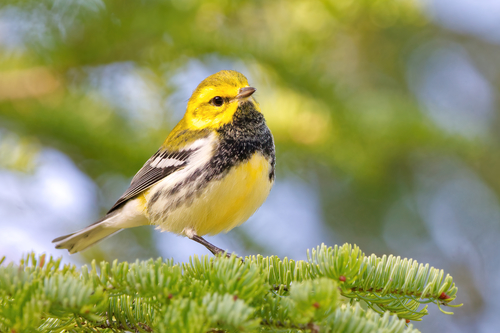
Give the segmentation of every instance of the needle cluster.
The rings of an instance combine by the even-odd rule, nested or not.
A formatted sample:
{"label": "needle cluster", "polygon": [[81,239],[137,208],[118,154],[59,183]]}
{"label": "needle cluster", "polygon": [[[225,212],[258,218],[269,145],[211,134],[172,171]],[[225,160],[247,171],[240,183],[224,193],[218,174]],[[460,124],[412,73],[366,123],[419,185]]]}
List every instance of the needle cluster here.
{"label": "needle cluster", "polygon": [[135,262],[94,262],[89,266],[61,265],[62,260],[29,254],[18,264],[0,265],[0,332],[167,332],[299,332],[418,332],[409,321],[421,319],[428,311],[426,303],[447,306],[456,298],[457,288],[449,275],[444,276],[443,271],[405,259],[392,256],[365,256],[357,246],[346,245],[333,247],[319,246],[308,253],[308,260],[296,261],[285,258],[256,256],[246,257],[243,261],[236,256],[227,257],[193,256],[187,264],[161,259]]}

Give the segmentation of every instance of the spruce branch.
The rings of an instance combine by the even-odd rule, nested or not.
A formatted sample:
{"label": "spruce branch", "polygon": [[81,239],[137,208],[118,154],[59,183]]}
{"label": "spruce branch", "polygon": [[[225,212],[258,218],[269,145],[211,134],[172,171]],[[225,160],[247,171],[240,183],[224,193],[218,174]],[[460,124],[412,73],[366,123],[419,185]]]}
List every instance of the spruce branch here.
{"label": "spruce branch", "polygon": [[[61,265],[61,259],[29,254],[17,265],[11,264],[0,266],[0,332],[15,332],[28,331],[51,332],[77,332],[81,331],[110,332],[130,331],[147,333],[157,331],[196,332],[310,331],[346,332],[418,332],[405,320],[419,320],[428,312],[428,305],[448,306],[456,298],[457,290],[451,278],[442,271],[410,260],[392,256],[365,256],[358,247],[347,244],[339,247],[319,246],[308,253],[308,261],[296,261],[285,258],[256,256],[246,257],[244,261],[235,256],[229,257],[193,256],[188,263],[176,264],[173,260],[153,259],[131,263],[117,261],[96,263],[78,269],[73,265]],[[368,310],[361,309],[360,303],[366,303]]]}
{"label": "spruce branch", "polygon": [[456,307],[461,305],[449,305],[456,297],[457,289],[451,276],[447,275],[441,270],[418,263],[411,259],[403,259],[391,255],[379,257],[372,255],[367,258],[358,247],[347,244],[342,246],[326,247],[324,244],[308,252],[308,261],[295,262],[286,258],[282,260],[276,257],[263,258],[259,255],[250,259],[261,264],[275,290],[282,289],[281,294],[286,293],[293,282],[326,277],[338,282],[343,296],[364,301],[375,311],[381,314],[387,311],[397,314],[401,318],[412,320],[419,320],[428,313],[427,306],[419,310],[420,304],[432,303],[437,304],[440,309],[444,306]]}

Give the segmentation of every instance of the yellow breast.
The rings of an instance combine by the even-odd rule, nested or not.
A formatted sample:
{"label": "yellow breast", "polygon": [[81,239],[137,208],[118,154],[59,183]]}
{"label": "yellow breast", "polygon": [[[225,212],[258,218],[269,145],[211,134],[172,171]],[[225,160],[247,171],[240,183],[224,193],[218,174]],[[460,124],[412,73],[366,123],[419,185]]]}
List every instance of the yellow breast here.
{"label": "yellow breast", "polygon": [[212,235],[228,231],[244,222],[260,207],[267,197],[271,189],[273,182],[269,176],[271,169],[270,161],[261,154],[256,152],[250,160],[232,168],[226,176],[219,180],[212,180],[204,189],[200,191],[189,205],[182,205],[168,214],[163,221],[155,222],[163,230],[183,234],[194,231],[201,236],[208,234]]}

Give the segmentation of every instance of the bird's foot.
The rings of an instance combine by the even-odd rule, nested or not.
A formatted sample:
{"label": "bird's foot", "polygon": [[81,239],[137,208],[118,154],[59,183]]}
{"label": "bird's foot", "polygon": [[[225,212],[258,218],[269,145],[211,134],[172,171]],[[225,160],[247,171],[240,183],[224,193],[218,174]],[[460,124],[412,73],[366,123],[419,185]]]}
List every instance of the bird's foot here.
{"label": "bird's foot", "polygon": [[214,245],[207,241],[203,238],[197,235],[192,235],[191,239],[203,245],[211,252],[216,256],[221,256],[225,255],[227,258],[231,258],[231,254],[226,252],[226,251]]}

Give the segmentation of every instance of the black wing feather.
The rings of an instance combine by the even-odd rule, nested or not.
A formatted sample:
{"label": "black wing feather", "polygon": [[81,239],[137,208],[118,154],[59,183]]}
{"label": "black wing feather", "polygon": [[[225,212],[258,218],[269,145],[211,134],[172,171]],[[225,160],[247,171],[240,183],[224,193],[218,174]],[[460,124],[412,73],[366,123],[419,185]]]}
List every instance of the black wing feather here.
{"label": "black wing feather", "polygon": [[[171,174],[185,167],[187,160],[197,149],[189,149],[181,151],[170,152],[168,151],[164,151],[160,149],[149,159],[133,178],[129,187],[108,212],[108,214],[114,211],[126,202]],[[174,166],[160,167],[154,167],[150,165],[158,156],[162,159],[174,159],[183,163]],[[155,164],[159,165],[161,162]]]}

